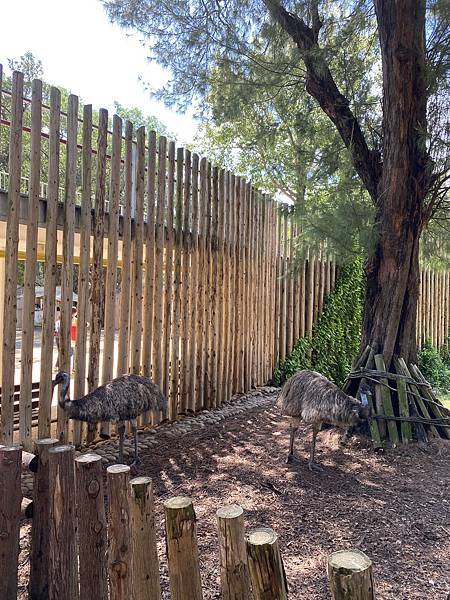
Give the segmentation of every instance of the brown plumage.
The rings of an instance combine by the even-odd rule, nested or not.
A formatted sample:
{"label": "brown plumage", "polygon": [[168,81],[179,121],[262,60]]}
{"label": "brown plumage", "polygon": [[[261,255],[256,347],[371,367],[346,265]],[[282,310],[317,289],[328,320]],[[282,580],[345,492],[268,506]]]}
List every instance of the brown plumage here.
{"label": "brown plumage", "polygon": [[69,418],[90,423],[105,422],[114,422],[118,424],[119,440],[119,462],[123,462],[123,441],[125,429],[125,421],[129,421],[134,432],[135,446],[135,463],[138,463],[137,424],[137,417],[145,412],[152,410],[165,412],[167,408],[167,401],[159,387],[148,378],[133,374],[126,374],[116,378],[92,391],[80,399],[70,400],[68,395],[70,383],[70,378],[68,373],[61,371],[56,375],[53,385],[61,384],[58,402],[67,414]]}
{"label": "brown plumage", "polygon": [[317,434],[320,430],[322,423],[328,423],[343,428],[348,428],[359,424],[370,417],[370,410],[367,404],[363,404],[358,400],[344,393],[341,389],[318,372],[305,370],[295,374],[284,384],[278,400],[281,404],[282,412],[291,419],[290,434],[290,444],[287,462],[291,462],[294,458],[294,439],[301,420],[313,427],[313,435],[309,465],[310,470],[319,468],[314,463],[315,444]]}

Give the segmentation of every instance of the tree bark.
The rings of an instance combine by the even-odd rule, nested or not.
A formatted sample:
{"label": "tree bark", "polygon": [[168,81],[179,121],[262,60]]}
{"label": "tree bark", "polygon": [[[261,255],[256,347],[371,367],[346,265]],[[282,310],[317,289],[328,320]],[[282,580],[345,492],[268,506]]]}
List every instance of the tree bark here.
{"label": "tree bark", "polygon": [[400,0],[396,2],[385,0],[375,0],[383,73],[383,165],[376,202],[377,208],[378,237],[376,247],[366,266],[367,284],[363,324],[362,347],[370,344],[376,353],[382,353],[388,369],[394,353],[400,355],[408,362],[416,359],[416,310],[419,287],[419,240],[424,224],[424,201],[430,182],[430,164],[425,145],[427,92],[425,66],[425,0]]}

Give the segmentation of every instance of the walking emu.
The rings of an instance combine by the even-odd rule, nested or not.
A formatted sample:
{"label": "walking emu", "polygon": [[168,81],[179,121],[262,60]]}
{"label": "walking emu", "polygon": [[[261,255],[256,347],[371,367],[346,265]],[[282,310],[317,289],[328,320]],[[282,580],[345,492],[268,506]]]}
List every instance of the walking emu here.
{"label": "walking emu", "polygon": [[70,377],[68,373],[61,371],[56,376],[53,382],[53,389],[56,385],[61,384],[60,392],[58,400],[59,405],[67,414],[69,418],[90,423],[105,422],[114,422],[118,424],[119,442],[119,462],[123,463],[123,446],[125,427],[125,422],[129,420],[133,432],[135,449],[134,464],[139,464],[137,433],[137,417],[148,410],[166,411],[167,407],[166,399],[157,385],[145,377],[133,374],[125,374],[99,387],[92,392],[79,399],[70,401],[69,396]]}
{"label": "walking emu", "polygon": [[319,466],[314,463],[316,437],[323,422],[344,428],[348,428],[360,424],[371,416],[366,395],[371,392],[367,385],[361,392],[363,403],[346,394],[333,383],[317,372],[304,370],[295,374],[284,384],[279,397],[283,413],[291,418],[290,431],[290,444],[287,463],[294,461],[294,443],[295,435],[302,420],[306,423],[312,425],[313,433],[310,457],[308,466],[310,470],[321,470]]}

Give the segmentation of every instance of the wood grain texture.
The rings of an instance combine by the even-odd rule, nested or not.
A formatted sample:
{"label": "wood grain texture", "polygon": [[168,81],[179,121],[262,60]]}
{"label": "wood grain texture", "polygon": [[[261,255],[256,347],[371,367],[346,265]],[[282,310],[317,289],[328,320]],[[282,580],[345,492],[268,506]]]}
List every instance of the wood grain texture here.
{"label": "wood grain texture", "polygon": [[25,450],[32,450],[32,379],[35,311],[35,287],[37,260],[38,215],[40,192],[41,154],[42,104],[42,81],[34,80],[32,84],[31,125],[30,166],[29,200],[27,226],[26,243],[27,260],[25,264],[23,306],[22,317],[21,368],[19,410],[19,422],[20,442]]}
{"label": "wood grain texture", "polygon": [[35,441],[35,452],[38,459],[38,464],[33,486],[33,517],[31,535],[30,564],[29,592],[31,600],[47,600],[49,591],[50,533],[49,521],[50,515],[50,503],[49,460],[48,454],[49,450],[57,445],[59,441],[55,438],[44,438]]}
{"label": "wood grain texture", "polygon": [[247,561],[247,557],[244,533],[244,522],[243,509],[237,505],[228,505],[218,509],[216,515],[219,540],[219,555],[221,588],[223,600],[247,600],[251,599],[250,582]]}
{"label": "wood grain texture", "polygon": [[5,254],[5,289],[1,291],[4,295],[2,362],[2,404],[0,438],[0,443],[9,444],[13,443],[14,407],[14,384],[15,362],[17,291],[17,273],[19,229],[20,182],[21,172],[22,151],[23,73],[14,72],[12,86],[11,119],[9,142],[9,170],[8,193],[9,206],[6,227]]}
{"label": "wood grain texture", "polygon": [[50,535],[49,578],[49,600],[56,600],[78,600],[79,596],[78,577],[78,557],[76,533],[76,514],[75,489],[74,458],[74,447],[69,445],[60,445],[48,450],[50,501],[49,521]]}
{"label": "wood grain texture", "polygon": [[107,600],[108,596],[106,555],[107,545],[107,538],[102,461],[101,457],[96,454],[84,454],[75,459],[78,537],[80,551],[79,556],[79,570],[80,598],[91,598],[101,600]]}
{"label": "wood grain texture", "polygon": [[133,545],[133,580],[136,600],[160,600],[161,596],[158,554],[154,518],[154,505],[152,481],[149,477],[136,477],[130,481],[131,491],[131,514]]}
{"label": "wood grain texture", "polygon": [[202,600],[202,591],[196,529],[196,519],[193,505],[191,499],[184,497],[177,497],[167,500],[164,504],[166,536],[166,545],[171,595],[172,600]]}
{"label": "wood grain texture", "polygon": [[109,499],[108,530],[108,570],[110,585],[110,600],[134,600],[133,573],[131,507],[130,480],[129,482],[130,467],[118,464],[107,468],[108,495]]}
{"label": "wood grain texture", "polygon": [[21,447],[15,446],[2,446],[0,450],[0,505],[1,509],[0,530],[0,599],[5,600],[16,600],[17,596],[18,575],[19,539],[22,495],[21,486]]}

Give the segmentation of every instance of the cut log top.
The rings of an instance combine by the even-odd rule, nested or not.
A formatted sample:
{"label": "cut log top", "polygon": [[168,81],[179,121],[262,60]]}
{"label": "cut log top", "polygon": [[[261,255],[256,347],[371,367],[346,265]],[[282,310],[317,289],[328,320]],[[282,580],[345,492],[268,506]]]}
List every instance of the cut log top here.
{"label": "cut log top", "polygon": [[362,552],[358,550],[354,550],[348,551],[344,550],[342,551],[338,551],[331,554],[328,560],[330,567],[337,571],[343,575],[349,575],[355,573],[364,571],[372,565],[371,560]]}
{"label": "cut log top", "polygon": [[219,508],[216,513],[217,517],[223,519],[233,519],[238,517],[243,514],[243,510],[241,506],[234,504],[232,504]]}
{"label": "cut log top", "polygon": [[78,456],[75,460],[75,462],[84,464],[97,463],[97,462],[102,460],[102,456],[92,453],[88,453]]}
{"label": "cut log top", "polygon": [[192,501],[189,497],[181,496],[171,498],[164,503],[164,507],[169,510],[185,509],[192,505]]}
{"label": "cut log top", "polygon": [[74,446],[72,445],[61,445],[59,446],[53,447],[49,450],[49,454],[56,454],[68,452],[74,450]]}
{"label": "cut log top", "polygon": [[133,497],[137,500],[143,500],[149,494],[149,489],[152,485],[152,481],[150,477],[143,476],[134,477],[130,482]]}
{"label": "cut log top", "polygon": [[107,473],[110,474],[114,474],[127,473],[130,471],[130,467],[128,465],[120,464],[117,464],[107,467]]}
{"label": "cut log top", "polygon": [[273,544],[277,541],[278,537],[276,533],[272,529],[266,528],[261,527],[253,530],[247,536],[247,540],[250,544],[255,545],[260,545]]}

